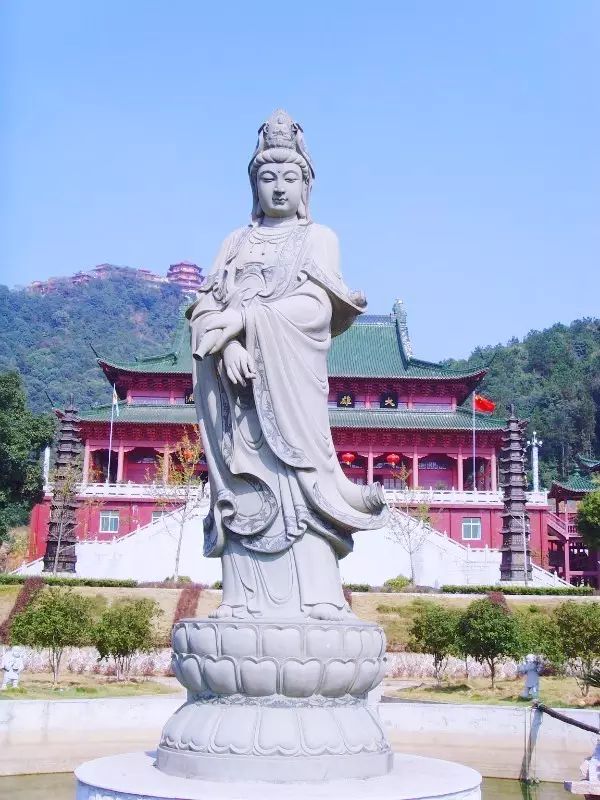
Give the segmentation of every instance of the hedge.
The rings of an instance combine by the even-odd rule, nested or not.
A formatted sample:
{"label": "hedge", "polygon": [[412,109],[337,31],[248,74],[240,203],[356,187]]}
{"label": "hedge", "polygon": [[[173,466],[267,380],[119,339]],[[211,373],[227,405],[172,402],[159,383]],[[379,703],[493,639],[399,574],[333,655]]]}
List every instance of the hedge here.
{"label": "hedge", "polygon": [[343,588],[347,589],[351,592],[368,593],[371,589],[370,585],[365,583],[344,583]]}
{"label": "hedge", "polygon": [[441,587],[441,593],[452,594],[486,594],[492,592],[500,592],[505,595],[537,595],[541,596],[545,595],[568,596],[589,596],[594,594],[594,588],[585,586],[583,587],[530,587],[510,585],[505,586],[475,585],[445,585]]}
{"label": "hedge", "polygon": [[[44,584],[59,586],[80,586],[103,587],[120,587],[133,588],[138,587],[138,582],[132,579],[101,579],[49,576],[43,574],[39,576]],[[0,574],[0,585],[16,585],[23,584],[32,576],[9,574]]]}

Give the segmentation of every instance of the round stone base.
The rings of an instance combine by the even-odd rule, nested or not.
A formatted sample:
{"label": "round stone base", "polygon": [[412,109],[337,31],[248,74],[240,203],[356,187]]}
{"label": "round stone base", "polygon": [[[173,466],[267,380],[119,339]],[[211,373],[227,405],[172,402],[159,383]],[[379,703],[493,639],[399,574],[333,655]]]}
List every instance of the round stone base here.
{"label": "round stone base", "polygon": [[409,755],[395,754],[393,770],[385,776],[367,779],[324,780],[310,783],[243,782],[211,781],[181,778],[168,775],[155,768],[155,753],[132,753],[97,759],[83,764],[75,770],[77,781],[76,800],[304,800],[309,797],[313,800],[434,800],[480,800],[481,775],[474,770],[452,762]]}

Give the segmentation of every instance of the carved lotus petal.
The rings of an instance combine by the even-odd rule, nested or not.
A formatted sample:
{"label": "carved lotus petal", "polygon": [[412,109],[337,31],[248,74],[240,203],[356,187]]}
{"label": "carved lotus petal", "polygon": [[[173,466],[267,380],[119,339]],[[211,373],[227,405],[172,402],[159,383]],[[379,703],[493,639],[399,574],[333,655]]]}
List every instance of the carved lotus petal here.
{"label": "carved lotus petal", "polygon": [[186,626],[182,624],[174,626],[172,634],[172,646],[175,651],[179,653],[188,653],[188,641],[187,637]]}
{"label": "carved lotus petal", "polygon": [[189,650],[198,655],[218,655],[217,642],[217,636],[215,626],[211,624],[194,624],[188,628]]}
{"label": "carved lotus petal", "polygon": [[182,656],[179,661],[179,668],[181,675],[180,679],[183,685],[188,689],[194,692],[203,692],[207,688],[202,676],[199,658],[192,654],[186,656]]}
{"label": "carved lotus petal", "polygon": [[361,630],[362,648],[362,656],[365,658],[379,657],[381,650],[381,637],[378,630],[375,628]]}
{"label": "carved lotus petal", "polygon": [[305,751],[312,756],[325,753],[340,753],[344,751],[344,745],[340,730],[336,723],[334,715],[326,708],[302,708],[297,711],[301,724]]}
{"label": "carved lotus petal", "polygon": [[224,629],[221,635],[221,651],[222,655],[229,655],[237,657],[246,656],[258,656],[258,643],[256,629],[249,627],[242,627],[232,626]]}
{"label": "carved lotus petal", "polygon": [[359,663],[356,677],[349,690],[350,694],[357,696],[363,695],[372,688],[373,682],[378,674],[380,665],[378,661],[374,660],[366,660]]}
{"label": "carved lotus petal", "polygon": [[[178,748],[185,747],[182,743],[182,738],[189,722],[194,719],[194,706],[190,704],[182,707],[169,719],[164,728],[161,741],[169,746]],[[187,737],[184,742],[187,744]]]}
{"label": "carved lotus petal", "polygon": [[262,645],[263,655],[277,657],[275,658],[298,657],[302,656],[302,633],[296,628],[282,628],[274,627],[264,630],[262,640]]}
{"label": "carved lotus petal", "polygon": [[208,656],[204,663],[204,678],[210,689],[217,694],[233,694],[238,692],[236,677],[236,673],[234,661],[230,657],[215,658]]}
{"label": "carved lotus petal", "polygon": [[339,656],[343,653],[342,636],[342,630],[336,628],[322,629],[316,628],[308,631],[307,636],[307,649],[308,655],[325,660]]}
{"label": "carved lotus petal", "polygon": [[387,667],[387,660],[385,657],[378,662],[378,670],[375,676],[367,690],[370,691],[379,685],[384,678],[386,673]]}
{"label": "carved lotus petal", "polygon": [[197,709],[193,718],[193,726],[190,731],[186,731],[190,744],[190,749],[198,751],[205,751],[209,749],[211,740],[217,723],[221,716],[221,709],[217,706],[205,705],[200,715]]}
{"label": "carved lotus petal", "polygon": [[259,659],[248,658],[243,660],[240,666],[240,672],[242,687],[242,691],[246,694],[252,696],[267,696],[277,693],[277,663],[271,659]]}
{"label": "carved lotus petal", "polygon": [[344,656],[349,659],[354,659],[360,656],[363,645],[359,629],[351,628],[346,630],[344,640]]}
{"label": "carved lotus petal", "polygon": [[282,688],[282,694],[291,697],[308,697],[316,693],[320,682],[322,670],[322,665],[318,660],[314,659],[303,661],[296,659],[290,659],[283,665]]}
{"label": "carved lotus petal", "polygon": [[320,689],[320,694],[331,697],[339,697],[347,693],[351,684],[353,683],[356,669],[356,665],[354,661],[344,661],[337,659],[328,662],[325,666],[324,675]]}
{"label": "carved lotus petal", "polygon": [[358,718],[355,709],[341,707],[336,710],[336,720],[341,729],[347,749],[351,752],[357,753],[366,750],[373,751],[377,750],[383,738],[383,733],[365,708],[360,710],[360,718]]}
{"label": "carved lotus petal", "polygon": [[226,714],[221,716],[220,721],[214,734],[211,748],[214,752],[221,753],[228,752],[238,754],[245,754],[251,752],[253,748],[253,740],[259,712],[259,707],[245,707],[241,706],[236,708],[229,707]]}
{"label": "carved lotus petal", "polygon": [[261,754],[266,755],[278,754],[285,755],[293,755],[300,750],[300,736],[298,720],[294,709],[267,709],[262,709],[257,740],[257,748]]}

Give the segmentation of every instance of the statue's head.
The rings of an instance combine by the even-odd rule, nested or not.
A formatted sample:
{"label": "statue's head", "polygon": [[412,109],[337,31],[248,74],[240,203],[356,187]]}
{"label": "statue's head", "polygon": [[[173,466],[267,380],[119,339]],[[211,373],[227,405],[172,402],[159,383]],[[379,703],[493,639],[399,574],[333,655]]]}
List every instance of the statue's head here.
{"label": "statue's head", "polygon": [[253,197],[252,222],[260,222],[264,216],[285,218],[295,216],[302,220],[309,221],[309,200],[312,181],[315,175],[309,155],[305,146],[302,128],[284,111],[278,110],[261,126],[256,149],[248,168]]}

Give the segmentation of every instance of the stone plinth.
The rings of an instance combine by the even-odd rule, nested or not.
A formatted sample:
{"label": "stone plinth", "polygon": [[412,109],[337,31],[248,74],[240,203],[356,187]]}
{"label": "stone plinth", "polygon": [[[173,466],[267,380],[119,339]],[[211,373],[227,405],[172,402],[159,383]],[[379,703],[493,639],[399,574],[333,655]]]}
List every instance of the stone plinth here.
{"label": "stone plinth", "polygon": [[367,694],[381,682],[385,671],[385,637],[380,627],[353,618],[343,622],[316,621],[183,620],[173,628],[173,670],[188,692],[188,699],[165,724],[158,751],[157,767],[168,775],[230,781],[233,774],[241,780],[289,782],[371,777],[386,774],[392,767],[392,754],[376,713],[366,702]]}
{"label": "stone plinth", "polygon": [[[133,753],[88,761],[76,770],[77,788],[76,800],[204,800],[320,800],[434,800],[480,800],[481,775],[473,769],[442,760],[395,754],[393,771],[384,776],[363,780],[342,779],[317,783],[268,783],[264,782],[244,783],[236,779],[230,782],[193,780],[167,775],[155,768],[153,754]],[[234,772],[230,778],[237,778]]]}

